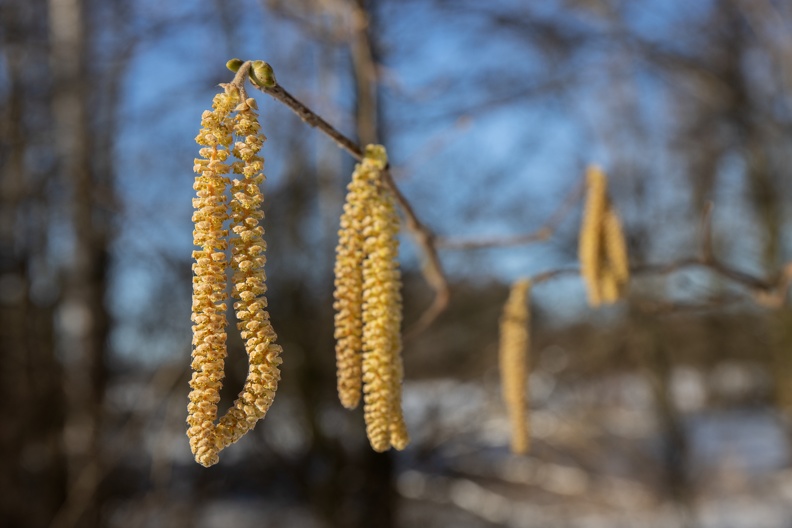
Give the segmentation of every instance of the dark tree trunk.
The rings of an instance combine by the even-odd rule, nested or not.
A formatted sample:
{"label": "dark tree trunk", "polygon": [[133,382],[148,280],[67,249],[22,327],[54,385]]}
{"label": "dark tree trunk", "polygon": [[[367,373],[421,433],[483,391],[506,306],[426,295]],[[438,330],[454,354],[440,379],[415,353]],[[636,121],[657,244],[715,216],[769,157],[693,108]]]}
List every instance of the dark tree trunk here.
{"label": "dark tree trunk", "polygon": [[66,257],[63,273],[63,294],[58,307],[57,345],[64,369],[63,384],[66,408],[63,443],[67,458],[68,492],[65,504],[54,521],[53,526],[97,526],[101,525],[98,489],[106,471],[103,462],[101,436],[102,409],[105,378],[105,354],[107,331],[107,318],[104,301],[107,284],[107,242],[103,222],[96,202],[97,176],[92,165],[93,142],[89,118],[90,93],[93,87],[89,82],[87,37],[90,33],[83,0],[49,0],[49,15],[51,63],[55,88],[52,99],[55,130],[55,144],[61,179],[69,200],[66,212],[71,236],[71,254]]}

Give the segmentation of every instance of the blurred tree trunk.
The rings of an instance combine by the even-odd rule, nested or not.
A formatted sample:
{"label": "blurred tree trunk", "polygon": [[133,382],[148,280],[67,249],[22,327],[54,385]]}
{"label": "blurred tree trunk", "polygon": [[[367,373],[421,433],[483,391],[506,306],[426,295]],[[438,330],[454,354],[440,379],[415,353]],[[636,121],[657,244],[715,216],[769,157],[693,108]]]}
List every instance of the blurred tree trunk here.
{"label": "blurred tree trunk", "polygon": [[678,507],[680,525],[689,528],[696,526],[693,510],[693,490],[689,473],[689,442],[682,418],[674,402],[671,383],[674,365],[663,333],[657,322],[636,314],[634,320],[637,328],[643,328],[648,335],[646,350],[637,352],[639,364],[648,383],[651,388],[655,414],[658,426],[661,467],[660,474],[661,480],[660,485],[664,495]]}
{"label": "blurred tree trunk", "polygon": [[[378,65],[380,60],[377,34],[376,3],[368,0],[353,0],[353,32],[350,41],[354,77],[356,89],[356,132],[360,145],[387,143],[382,119],[383,111],[381,103]],[[366,469],[365,483],[363,487],[365,508],[362,516],[363,526],[376,526],[384,528],[395,526],[396,499],[393,450],[381,454],[368,449],[365,458]]]}
{"label": "blurred tree trunk", "polygon": [[47,164],[26,156],[28,152],[46,152],[49,142],[48,127],[51,118],[46,112],[48,69],[46,58],[46,22],[39,14],[47,8],[43,0],[7,2],[0,6],[0,48],[5,68],[5,96],[0,106],[0,347],[4,365],[0,372],[0,399],[8,409],[0,433],[0,516],[3,526],[45,527],[62,503],[66,492],[64,460],[60,440],[62,424],[61,372],[53,348],[52,306],[56,293],[49,271],[47,252],[49,228],[50,188],[53,172]]}
{"label": "blurred tree trunk", "polygon": [[67,458],[68,482],[69,493],[65,504],[54,522],[53,526],[98,526],[102,523],[96,490],[103,477],[101,434],[102,405],[105,379],[105,347],[107,327],[104,299],[107,283],[107,243],[102,222],[98,222],[95,198],[96,183],[91,158],[93,147],[88,113],[90,89],[86,41],[90,32],[86,19],[86,10],[83,0],[49,0],[51,64],[55,89],[52,98],[55,132],[55,144],[61,177],[69,199],[67,213],[71,238],[71,254],[65,259],[62,298],[58,308],[57,343],[64,369],[64,392],[66,408],[63,443]]}

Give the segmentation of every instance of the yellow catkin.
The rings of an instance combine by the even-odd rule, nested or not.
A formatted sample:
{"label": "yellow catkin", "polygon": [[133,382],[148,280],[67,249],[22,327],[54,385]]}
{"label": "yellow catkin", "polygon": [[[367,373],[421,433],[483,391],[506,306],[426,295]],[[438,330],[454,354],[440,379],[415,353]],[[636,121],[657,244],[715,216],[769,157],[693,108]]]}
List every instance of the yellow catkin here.
{"label": "yellow catkin", "polygon": [[344,407],[352,409],[358,405],[360,399],[362,386],[362,343],[363,323],[362,319],[363,289],[363,264],[365,257],[363,233],[371,223],[370,205],[376,194],[376,186],[372,183],[373,175],[380,169],[369,161],[357,165],[348,188],[348,192],[340,222],[339,241],[336,249],[334,298],[337,375],[337,386],[339,398]]}
{"label": "yellow catkin", "polygon": [[[375,223],[382,222],[382,229],[377,231],[381,241],[375,245],[378,254],[382,261],[382,270],[375,278],[375,283],[382,282],[384,286],[383,313],[388,317],[388,325],[391,367],[391,386],[390,390],[391,410],[389,429],[391,446],[398,450],[402,450],[409,444],[409,437],[404,418],[402,407],[402,395],[403,369],[401,332],[402,314],[401,277],[398,262],[398,234],[400,226],[393,193],[383,185],[380,178],[381,199],[372,212]],[[369,260],[373,259],[375,255],[369,254]]]}
{"label": "yellow catkin", "polygon": [[579,257],[582,277],[586,286],[590,305],[597,306],[602,302],[599,284],[599,279],[603,265],[602,258],[602,226],[607,207],[607,181],[605,175],[599,167],[592,166],[588,169],[586,177],[587,193],[579,241]]}
{"label": "yellow catkin", "polygon": [[590,306],[597,306],[603,303],[614,303],[624,296],[629,280],[629,268],[627,248],[621,222],[608,196],[606,175],[597,166],[591,166],[587,173],[587,195],[579,243],[579,255],[582,277],[586,286]]}
{"label": "yellow catkin", "polygon": [[[220,451],[243,436],[269,409],[278,385],[281,347],[275,344],[276,335],[269,321],[264,270],[266,245],[263,239],[264,230],[258,223],[263,219],[261,185],[263,181],[263,159],[257,155],[265,139],[261,133],[254,99],[240,102],[237,88],[224,84],[224,92],[215,97],[212,111],[203,113],[201,131],[196,139],[203,147],[200,152],[202,159],[195,160],[195,171],[199,174],[194,185],[198,195],[194,202],[194,243],[202,248],[194,252],[193,327],[193,370],[188,417],[190,445],[197,462],[209,467],[218,462]],[[242,390],[229,411],[215,424],[226,355],[226,255],[228,232],[222,226],[229,217],[225,189],[230,182],[226,175],[231,168],[241,177],[233,180],[231,208],[233,289],[231,294],[238,300],[233,304],[249,362],[249,372]],[[234,144],[232,152],[239,160],[230,167],[226,164],[235,133],[241,140]]]}
{"label": "yellow catkin", "polygon": [[380,452],[390,448],[403,449],[410,442],[403,416],[401,398],[403,376],[401,332],[402,313],[400,272],[398,265],[398,241],[399,221],[392,192],[383,182],[382,173],[388,162],[384,147],[369,145],[361,163],[356,166],[341,221],[335,271],[336,347],[338,371],[338,393],[343,405],[350,408],[357,405],[362,391],[367,435],[373,449]]}
{"label": "yellow catkin", "polygon": [[601,271],[598,282],[598,286],[602,303],[607,304],[617,302],[620,298],[620,290],[619,283],[612,268],[607,264]]}
{"label": "yellow catkin", "polygon": [[528,420],[529,405],[526,388],[528,379],[529,351],[529,336],[530,314],[529,308],[530,280],[524,279],[514,283],[504,307],[500,323],[499,359],[503,398],[507,409],[511,426],[511,451],[516,454],[524,454],[530,449],[530,439]]}
{"label": "yellow catkin", "polygon": [[193,371],[188,409],[188,434],[191,449],[197,461],[206,466],[216,463],[220,447],[217,442],[214,427],[224,372],[224,360],[226,356],[226,277],[227,261],[225,256],[227,231],[222,227],[228,217],[225,193],[229,168],[226,164],[232,139],[232,123],[230,115],[238,99],[236,92],[228,86],[223,92],[214,97],[213,110],[204,112],[201,122],[202,128],[196,140],[203,147],[200,151],[201,159],[196,159],[194,169],[198,175],[193,186],[198,196],[193,200],[194,243],[200,250],[194,251],[192,312],[193,330]]}
{"label": "yellow catkin", "polygon": [[409,443],[410,439],[403,413],[402,406],[403,363],[401,355],[401,340],[399,337],[398,344],[398,351],[393,353],[393,359],[392,396],[392,406],[390,428],[390,442],[393,448],[397,450],[402,450],[406,448]]}
{"label": "yellow catkin", "polygon": [[397,383],[394,356],[397,352],[401,310],[399,294],[400,280],[395,259],[398,251],[398,242],[393,231],[392,204],[386,199],[387,193],[381,181],[381,171],[384,167],[384,161],[365,157],[362,166],[374,169],[365,171],[370,185],[375,188],[369,204],[369,212],[372,221],[364,230],[364,250],[366,257],[363,263],[363,354],[362,369],[364,400],[364,415],[367,434],[374,451],[383,452],[391,447],[391,425],[394,420],[394,387]]}
{"label": "yellow catkin", "polygon": [[234,305],[238,328],[244,341],[249,364],[248,375],[242,390],[228,413],[219,421],[218,432],[224,447],[236,441],[249,430],[265,415],[272,403],[280,380],[281,347],[275,343],[277,337],[271,324],[265,295],[266,289],[264,228],[258,224],[265,217],[261,208],[264,198],[259,186],[264,182],[263,159],[257,154],[266,138],[260,132],[255,100],[251,98],[238,105],[233,131],[242,140],[235,143],[233,153],[240,161],[233,163],[234,172],[243,177],[232,180],[231,218],[233,286],[232,295],[237,300]]}
{"label": "yellow catkin", "polygon": [[610,202],[605,217],[603,227],[603,242],[608,263],[615,282],[617,287],[617,298],[623,297],[630,279],[628,256],[625,237],[623,231],[621,221],[617,213]]}

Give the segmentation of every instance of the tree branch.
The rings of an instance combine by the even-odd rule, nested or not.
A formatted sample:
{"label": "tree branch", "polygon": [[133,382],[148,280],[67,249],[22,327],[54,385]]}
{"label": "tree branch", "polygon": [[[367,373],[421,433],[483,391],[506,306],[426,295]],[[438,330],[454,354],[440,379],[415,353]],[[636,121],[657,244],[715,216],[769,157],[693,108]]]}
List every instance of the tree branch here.
{"label": "tree branch", "polygon": [[555,232],[571,210],[582,197],[585,191],[585,178],[582,178],[579,183],[569,192],[564,200],[555,211],[539,229],[527,234],[504,237],[498,237],[479,239],[451,239],[441,238],[437,240],[437,247],[448,250],[465,250],[524,245],[548,240]]}
{"label": "tree branch", "polygon": [[[409,202],[396,185],[392,177],[389,165],[383,173],[383,180],[386,186],[391,189],[404,215],[406,227],[412,234],[424,257],[422,273],[427,282],[435,292],[435,299],[408,331],[406,337],[408,338],[425,329],[444,311],[448,304],[450,293],[446,276],[436,248],[436,235],[419,218]],[[341,148],[346,151],[357,161],[361,161],[363,157],[363,148],[343,134],[287,91],[273,79],[272,86],[262,86],[256,83],[251,83],[261,91],[269,95],[289,108],[304,122],[310,126],[317,129],[333,140]],[[247,61],[241,65],[234,81],[235,85],[239,77],[243,82],[247,75],[240,75],[244,67],[249,72],[251,62]]]}
{"label": "tree branch", "polygon": [[[678,272],[687,268],[703,268],[732,282],[740,285],[750,290],[755,301],[759,304],[773,307],[780,306],[784,302],[792,280],[792,265],[787,266],[784,273],[780,274],[776,280],[769,280],[757,277],[735,269],[714,260],[708,260],[700,256],[681,259],[667,263],[655,264],[642,264],[630,266],[630,276],[653,275],[666,275]],[[568,276],[576,276],[580,274],[579,268],[559,268],[545,271],[531,277],[532,283],[539,284]]]}

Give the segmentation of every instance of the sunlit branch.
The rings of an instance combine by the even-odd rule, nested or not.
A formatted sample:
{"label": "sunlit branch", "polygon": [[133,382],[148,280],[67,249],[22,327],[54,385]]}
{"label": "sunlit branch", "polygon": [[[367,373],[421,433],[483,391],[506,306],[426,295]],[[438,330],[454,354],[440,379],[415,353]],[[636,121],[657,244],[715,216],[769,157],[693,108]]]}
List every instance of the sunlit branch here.
{"label": "sunlit branch", "polygon": [[[407,333],[407,337],[413,335],[429,326],[447,307],[449,298],[449,289],[447,279],[437,252],[435,241],[437,236],[418,217],[411,205],[395,184],[388,166],[384,172],[384,182],[392,191],[404,215],[406,225],[423,253],[424,261],[422,272],[427,282],[435,292],[435,300]],[[256,83],[251,83],[261,91],[269,95],[289,108],[304,122],[310,126],[316,128],[334,141],[340,147],[358,161],[362,160],[362,148],[293,96],[275,81],[273,76],[270,86],[263,86]],[[238,86],[243,85],[251,66],[251,61],[246,61],[239,68],[233,82]]]}

